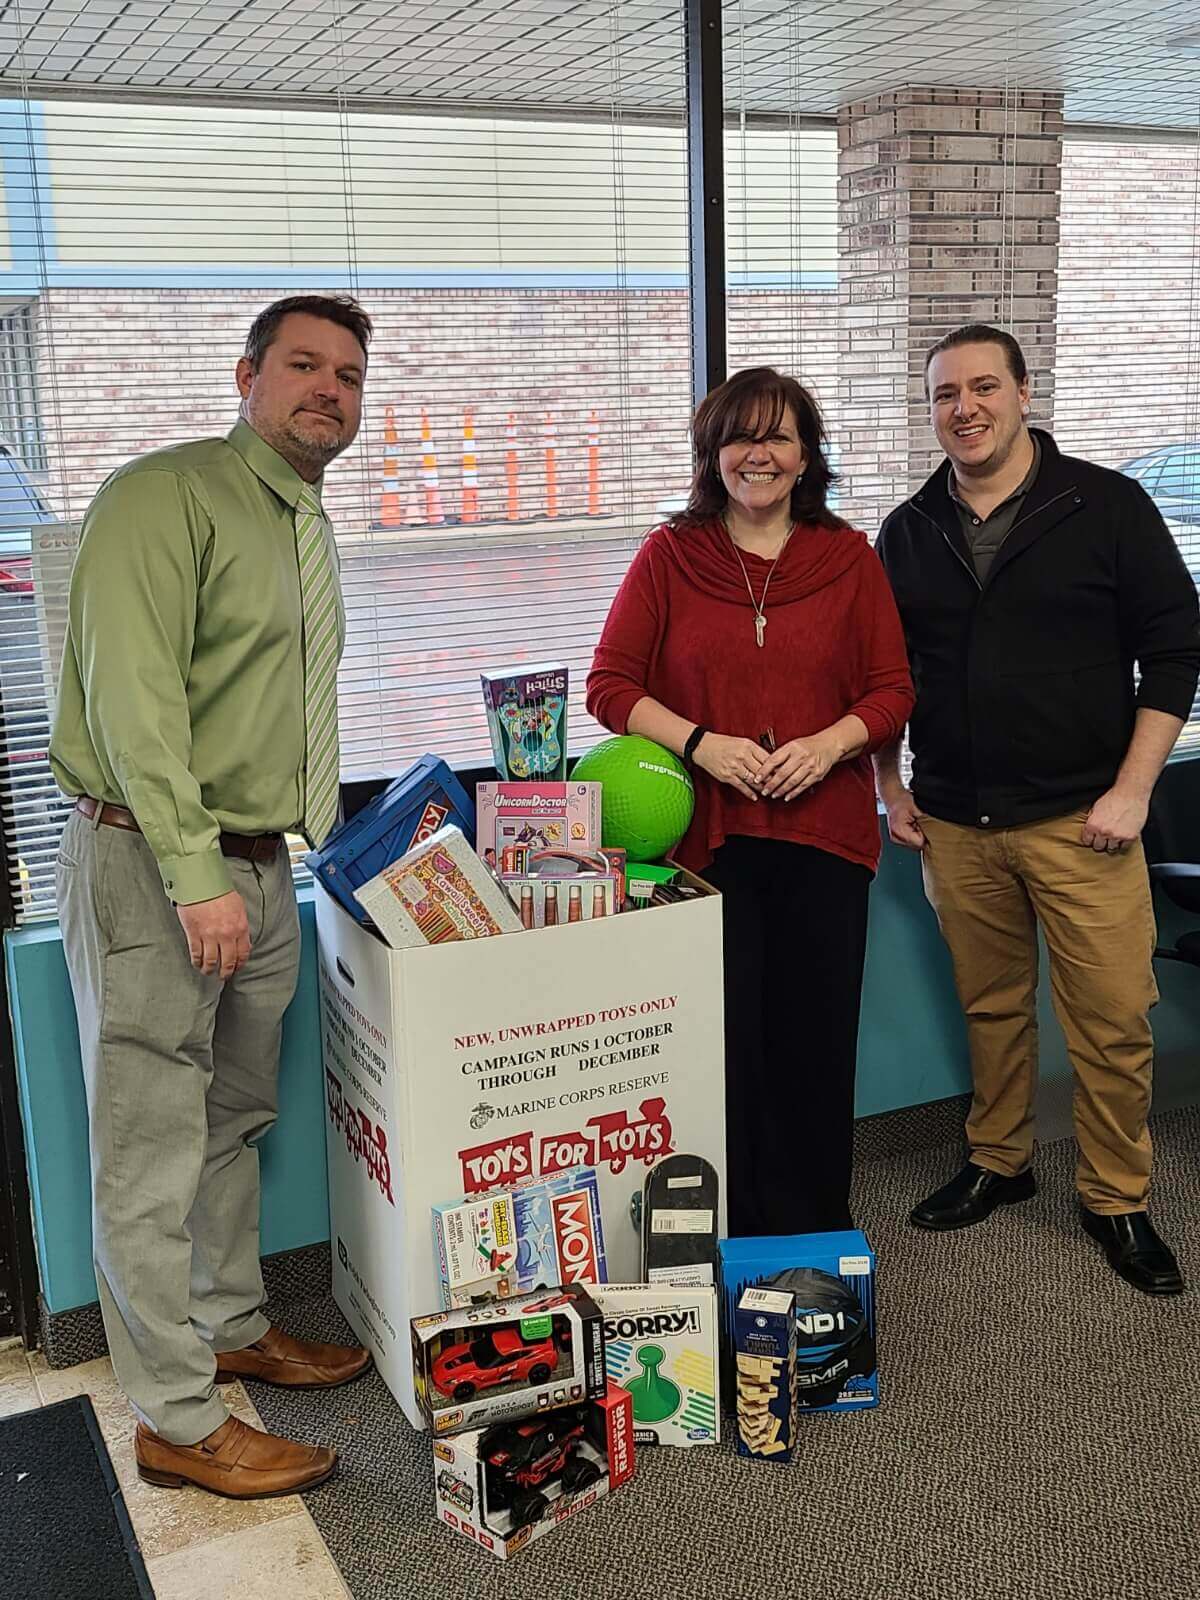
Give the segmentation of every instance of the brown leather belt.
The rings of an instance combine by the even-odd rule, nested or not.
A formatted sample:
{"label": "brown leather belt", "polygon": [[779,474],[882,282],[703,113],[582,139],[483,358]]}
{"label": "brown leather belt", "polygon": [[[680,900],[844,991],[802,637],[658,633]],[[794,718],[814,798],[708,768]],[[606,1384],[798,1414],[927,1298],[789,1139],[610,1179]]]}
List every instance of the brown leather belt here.
{"label": "brown leather belt", "polygon": [[[220,848],[224,855],[257,862],[267,862],[273,859],[283,840],[281,832],[249,836],[222,831],[219,837]],[[90,796],[80,796],[75,808],[90,819],[96,819],[102,824],[141,833],[140,828],[132,812],[121,806],[98,802]]]}

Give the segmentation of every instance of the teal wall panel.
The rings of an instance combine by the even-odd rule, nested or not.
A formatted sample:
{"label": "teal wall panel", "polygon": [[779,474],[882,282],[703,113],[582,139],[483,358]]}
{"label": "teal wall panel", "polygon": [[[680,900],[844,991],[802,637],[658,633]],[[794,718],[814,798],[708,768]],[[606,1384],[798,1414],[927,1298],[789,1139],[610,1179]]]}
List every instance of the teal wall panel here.
{"label": "teal wall panel", "polygon": [[[87,1304],[96,1298],[90,1251],[86,1112],[73,1006],[57,927],[23,929],[6,936],[6,952],[42,1291],[52,1313]],[[862,1021],[857,1112],[865,1116],[963,1093],[970,1086],[965,1031],[953,990],[949,959],[923,895],[918,857],[886,845],[873,893]],[[299,988],[284,1025],[279,1122],[263,1143],[263,1251],[270,1254],[328,1238],[315,929],[310,891],[301,895],[303,954]],[[1158,969],[1162,1000],[1154,1015],[1158,1057],[1155,1104],[1160,1107],[1200,1098],[1200,971],[1163,962]],[[1069,1132],[1069,1069],[1062,1039],[1043,995],[1042,1090],[1039,1100],[1039,1132],[1044,1139]],[[1164,935],[1172,938],[1184,921],[1171,908],[1159,906]],[[803,1040],[804,1017],[796,1016],[797,1038]]]}
{"label": "teal wall panel", "polygon": [[[20,930],[6,937],[6,957],[42,1292],[50,1312],[61,1312],[97,1299],[92,1266],[86,1105],[72,998],[57,926]],[[323,1077],[320,1056],[314,917],[310,894],[301,903],[303,950],[300,985],[285,1021],[280,1084],[280,1117],[260,1148],[263,1184],[262,1249],[268,1254],[328,1239],[328,1205],[324,1146]]]}

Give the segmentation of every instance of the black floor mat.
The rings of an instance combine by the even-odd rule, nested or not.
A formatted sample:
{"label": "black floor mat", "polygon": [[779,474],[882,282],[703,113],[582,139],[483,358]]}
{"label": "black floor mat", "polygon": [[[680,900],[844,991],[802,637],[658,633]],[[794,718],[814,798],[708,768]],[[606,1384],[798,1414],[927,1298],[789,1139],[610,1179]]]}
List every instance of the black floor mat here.
{"label": "black floor mat", "polygon": [[90,1398],[85,1395],[0,1420],[0,1594],[15,1600],[153,1600],[153,1592]]}

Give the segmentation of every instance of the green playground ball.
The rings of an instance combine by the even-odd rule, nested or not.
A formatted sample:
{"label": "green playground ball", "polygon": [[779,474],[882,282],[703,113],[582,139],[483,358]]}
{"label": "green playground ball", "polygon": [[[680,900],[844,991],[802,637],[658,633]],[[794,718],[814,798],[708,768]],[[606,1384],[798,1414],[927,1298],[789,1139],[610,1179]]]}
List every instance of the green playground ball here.
{"label": "green playground ball", "polygon": [[680,841],[691,820],[695,801],[691,777],[679,758],[664,747],[638,735],[624,735],[606,739],[580,758],[572,770],[572,779],[602,783],[602,835],[604,847],[625,849],[631,862],[653,862],[662,858]]}

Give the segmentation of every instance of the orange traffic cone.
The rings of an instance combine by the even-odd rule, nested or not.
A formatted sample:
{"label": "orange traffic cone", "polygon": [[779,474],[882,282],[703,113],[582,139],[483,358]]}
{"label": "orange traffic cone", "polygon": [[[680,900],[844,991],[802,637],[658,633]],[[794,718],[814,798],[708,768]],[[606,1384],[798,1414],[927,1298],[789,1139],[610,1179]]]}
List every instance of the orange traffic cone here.
{"label": "orange traffic cone", "polygon": [[519,470],[515,414],[510,412],[507,419],[505,468],[506,486],[506,514],[509,521],[520,520]]}
{"label": "orange traffic cone", "polygon": [[548,412],[546,416],[545,429],[545,512],[546,518],[557,518],[558,512],[556,454],[557,430],[552,414]]}
{"label": "orange traffic cone", "polygon": [[588,433],[587,496],[587,514],[593,516],[601,515],[600,494],[600,420],[598,412],[594,410],[591,414]]}
{"label": "orange traffic cone", "polygon": [[480,519],[477,461],[474,437],[473,410],[469,407],[464,410],[461,477],[462,485],[461,519],[463,523],[477,523]]}
{"label": "orange traffic cone", "polygon": [[439,526],[445,521],[440,492],[436,453],[434,448],[429,418],[426,408],[421,407],[421,418],[422,468],[421,473],[424,488],[425,510],[425,523]]}
{"label": "orange traffic cone", "polygon": [[396,429],[394,407],[389,405],[385,407],[383,471],[383,482],[380,506],[379,525],[385,528],[398,527],[401,522],[401,508],[399,486],[399,466],[395,449],[398,444],[398,434]]}

